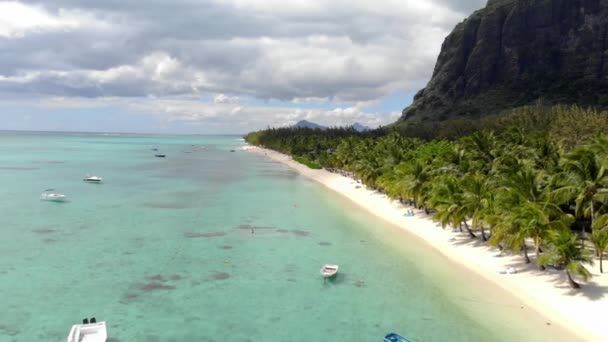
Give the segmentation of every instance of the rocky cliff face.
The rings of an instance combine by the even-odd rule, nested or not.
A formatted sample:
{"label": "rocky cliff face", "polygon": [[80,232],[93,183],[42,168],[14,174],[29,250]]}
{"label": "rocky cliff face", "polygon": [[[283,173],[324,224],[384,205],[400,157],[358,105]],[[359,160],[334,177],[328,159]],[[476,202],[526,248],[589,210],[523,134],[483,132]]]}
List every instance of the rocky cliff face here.
{"label": "rocky cliff face", "polygon": [[506,109],[528,104],[542,98],[546,103],[574,103],[608,108],[608,0],[490,0],[484,9],[479,10],[457,26],[444,42],[431,79],[425,88],[419,91],[414,98],[414,103],[403,111],[402,120],[417,122],[431,120],[445,120],[461,116],[474,117],[498,113]]}

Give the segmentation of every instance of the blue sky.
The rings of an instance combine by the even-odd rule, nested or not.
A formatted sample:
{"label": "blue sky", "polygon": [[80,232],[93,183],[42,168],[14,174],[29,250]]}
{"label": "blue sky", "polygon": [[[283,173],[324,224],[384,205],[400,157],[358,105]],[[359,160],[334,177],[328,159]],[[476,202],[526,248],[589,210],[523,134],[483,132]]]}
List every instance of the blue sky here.
{"label": "blue sky", "polygon": [[0,1],[0,87],[0,129],[172,133],[241,133],[270,126],[286,126],[304,119],[326,125],[347,125],[357,122],[373,127],[394,122],[404,107],[410,104],[413,96],[429,79],[443,39],[453,27],[474,9],[483,6],[486,0],[386,0],[382,2],[367,0],[313,0],[289,2],[274,0],[188,0],[136,2],[112,0],[97,2],[70,0],[28,1]]}

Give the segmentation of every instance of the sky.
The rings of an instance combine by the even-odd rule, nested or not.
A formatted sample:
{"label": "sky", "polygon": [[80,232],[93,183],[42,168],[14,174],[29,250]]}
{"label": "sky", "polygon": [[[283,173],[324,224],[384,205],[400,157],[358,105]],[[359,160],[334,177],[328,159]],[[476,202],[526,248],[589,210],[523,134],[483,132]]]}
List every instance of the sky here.
{"label": "sky", "polygon": [[394,122],[419,88],[423,88],[430,77],[443,40],[456,24],[485,4],[486,0],[122,0],[46,0],[0,1],[0,130],[84,131],[184,134],[238,134],[265,128],[291,125],[302,119],[328,126],[343,126],[358,122],[373,128]]}

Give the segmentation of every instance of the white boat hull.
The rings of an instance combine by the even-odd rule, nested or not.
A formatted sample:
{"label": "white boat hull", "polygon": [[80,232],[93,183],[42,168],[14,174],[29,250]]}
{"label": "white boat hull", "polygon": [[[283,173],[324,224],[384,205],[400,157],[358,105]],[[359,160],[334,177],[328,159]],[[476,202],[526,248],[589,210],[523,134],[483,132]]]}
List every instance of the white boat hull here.
{"label": "white boat hull", "polygon": [[101,322],[86,324],[81,324],[73,325],[67,338],[67,342],[106,342],[107,338],[106,321]]}
{"label": "white boat hull", "polygon": [[338,272],[339,267],[338,265],[334,265],[326,264],[321,268],[320,273],[323,278],[329,278],[335,276]]}
{"label": "white boat hull", "polygon": [[62,202],[67,200],[67,198],[65,195],[61,194],[56,194],[52,193],[54,194],[45,194],[41,195],[41,199],[43,200],[50,201],[58,202]]}

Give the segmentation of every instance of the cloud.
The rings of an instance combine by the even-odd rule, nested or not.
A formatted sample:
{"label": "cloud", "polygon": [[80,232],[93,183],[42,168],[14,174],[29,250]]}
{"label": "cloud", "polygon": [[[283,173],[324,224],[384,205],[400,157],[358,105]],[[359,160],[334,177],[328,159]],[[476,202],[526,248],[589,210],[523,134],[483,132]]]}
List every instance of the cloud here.
{"label": "cloud", "polygon": [[235,96],[228,96],[224,94],[218,94],[213,98],[213,102],[216,104],[221,104],[223,103],[228,104],[239,103],[239,97]]}
{"label": "cloud", "polygon": [[[305,115],[326,115],[337,122],[339,117],[367,119],[365,111],[354,111],[358,103],[376,101],[396,92],[412,93],[430,77],[442,42],[454,25],[465,18],[472,9],[482,7],[486,0],[386,0],[381,2],[369,0],[297,0],[293,1],[271,0],[150,0],[143,2],[116,0],[94,1],[66,0],[27,0],[19,2],[0,1],[0,79],[0,96],[24,96],[75,98],[81,99],[128,98],[138,103],[179,98],[213,98],[213,104],[198,112],[201,118],[216,112],[234,118],[243,113],[264,117],[263,110],[238,104],[245,98],[289,103],[330,102],[339,111],[305,110],[294,114],[292,107],[284,107],[287,117]],[[172,112],[182,109],[193,111],[191,106],[173,104]],[[232,106],[236,114],[226,111]]]}
{"label": "cloud", "polygon": [[[25,86],[13,90],[79,96],[132,96],[189,94],[201,91],[247,95],[265,99],[293,100],[297,98],[327,98],[348,101],[372,100],[386,95],[398,88],[405,88],[429,77],[442,40],[454,24],[466,15],[458,10],[483,1],[449,1],[387,0],[380,4],[376,1],[318,0],[283,1],[273,0],[162,1],[150,1],[140,5],[127,1],[84,2],[68,0],[59,0],[54,2],[32,1],[24,3],[7,3],[3,16],[39,18],[43,29],[35,34],[33,24],[7,29],[20,34],[21,39],[0,39],[0,46],[20,54],[4,57],[2,75],[41,73]],[[160,80],[155,73],[146,74],[142,65],[158,62],[157,58],[164,58],[178,70]],[[55,43],[65,46],[73,43],[78,46],[57,51]],[[2,88],[16,88],[4,78]],[[41,41],[40,35],[47,36],[48,42]],[[138,86],[139,90],[129,90],[129,86]],[[14,61],[25,55],[25,61]],[[458,3],[468,4],[461,8]]]}
{"label": "cloud", "polygon": [[19,2],[9,1],[2,1],[0,4],[0,37],[9,38],[20,38],[30,34],[42,34],[50,32],[59,31],[69,32],[85,28],[93,28],[96,30],[106,30],[110,28],[109,24],[97,19],[85,12],[78,10],[68,10],[60,9],[57,13],[53,14],[49,13],[42,8],[37,6],[28,6]]}
{"label": "cloud", "polygon": [[166,99],[128,99],[120,97],[77,98],[71,97],[50,97],[38,102],[39,107],[45,109],[66,109],[117,108],[127,111],[150,114],[156,116],[161,122],[170,123],[180,123],[199,126],[213,126],[230,127],[232,133],[240,133],[269,127],[279,127],[292,125],[301,120],[307,120],[316,122],[326,126],[346,126],[356,122],[372,127],[376,127],[389,124],[398,118],[400,111],[382,112],[367,111],[367,108],[373,103],[358,103],[348,107],[337,107],[329,109],[319,108],[303,108],[283,106],[247,105],[236,102],[216,101],[217,98],[228,98],[220,94],[209,102],[193,99],[174,98]]}

